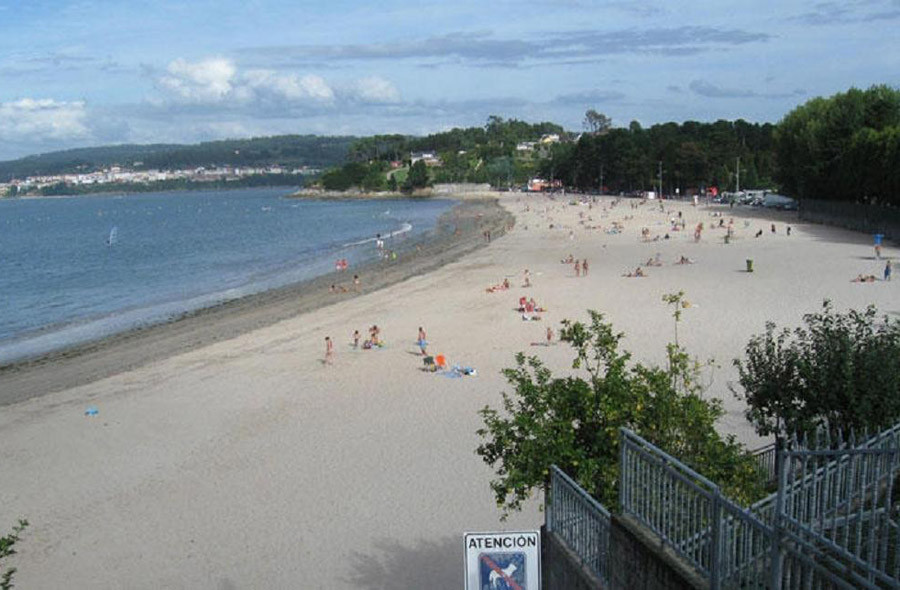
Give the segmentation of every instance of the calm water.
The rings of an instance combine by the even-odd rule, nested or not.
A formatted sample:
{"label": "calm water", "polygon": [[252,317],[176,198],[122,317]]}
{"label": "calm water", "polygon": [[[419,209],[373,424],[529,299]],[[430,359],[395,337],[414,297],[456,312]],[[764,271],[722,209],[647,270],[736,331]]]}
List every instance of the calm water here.
{"label": "calm water", "polygon": [[378,200],[370,201],[309,201],[283,198],[289,189],[257,189],[20,200],[0,200],[0,364],[177,316],[184,312],[316,276],[331,271],[337,258],[347,258],[351,265],[376,257],[375,234],[394,235],[385,245],[431,230],[438,216],[454,204],[447,201]]}

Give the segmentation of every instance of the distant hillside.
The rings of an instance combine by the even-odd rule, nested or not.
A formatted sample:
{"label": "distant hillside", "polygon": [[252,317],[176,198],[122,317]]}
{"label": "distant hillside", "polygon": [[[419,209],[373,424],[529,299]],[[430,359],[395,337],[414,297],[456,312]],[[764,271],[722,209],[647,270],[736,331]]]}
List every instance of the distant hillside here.
{"label": "distant hillside", "polygon": [[191,145],[163,144],[139,145],[121,145],[74,149],[37,155],[0,163],[0,182],[6,182],[13,178],[24,178],[30,176],[94,171],[116,165],[140,170],[151,169],[178,169],[221,165],[257,167],[273,164],[289,167],[306,166],[324,168],[342,164],[350,146],[357,138],[353,137],[324,137],[309,135],[285,135],[259,138],[214,141]]}

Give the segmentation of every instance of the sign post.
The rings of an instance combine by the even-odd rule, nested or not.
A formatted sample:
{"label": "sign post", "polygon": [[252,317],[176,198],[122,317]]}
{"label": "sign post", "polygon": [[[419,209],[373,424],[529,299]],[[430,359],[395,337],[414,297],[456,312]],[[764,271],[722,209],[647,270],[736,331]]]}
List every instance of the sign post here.
{"label": "sign post", "polygon": [[464,542],[466,561],[465,590],[541,590],[540,534],[537,530],[520,532],[466,533]]}

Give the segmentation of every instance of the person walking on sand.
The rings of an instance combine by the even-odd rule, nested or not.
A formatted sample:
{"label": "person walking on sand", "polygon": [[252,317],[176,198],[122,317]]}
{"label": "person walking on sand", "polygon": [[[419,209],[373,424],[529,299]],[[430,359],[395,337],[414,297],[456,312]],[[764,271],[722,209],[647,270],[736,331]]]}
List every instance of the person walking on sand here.
{"label": "person walking on sand", "polygon": [[549,325],[546,330],[546,343],[548,346],[552,344],[552,342],[554,335],[552,328]]}
{"label": "person walking on sand", "polygon": [[581,275],[581,264],[580,260],[576,260],[574,264],[574,268],[576,276],[576,277],[580,277]]}
{"label": "person walking on sand", "polygon": [[354,349],[358,349],[359,346],[360,334],[358,330],[355,330],[352,336]]}
{"label": "person walking on sand", "polygon": [[418,338],[417,343],[420,349],[422,357],[427,355],[427,346],[426,333],[423,328],[424,327],[418,326]]}
{"label": "person walking on sand", "polygon": [[333,364],[334,350],[333,346],[333,342],[329,336],[325,337],[326,348],[325,352],[324,363],[329,365]]}
{"label": "person walking on sand", "polygon": [[524,269],[524,282],[523,287],[531,287],[530,274],[528,269]]}
{"label": "person walking on sand", "polygon": [[588,266],[588,262],[585,258],[582,262],[582,276],[586,277],[588,274],[589,267]]}
{"label": "person walking on sand", "polygon": [[889,281],[891,280],[892,268],[892,264],[890,259],[887,259],[886,262],[884,270],[884,279],[885,281]]}

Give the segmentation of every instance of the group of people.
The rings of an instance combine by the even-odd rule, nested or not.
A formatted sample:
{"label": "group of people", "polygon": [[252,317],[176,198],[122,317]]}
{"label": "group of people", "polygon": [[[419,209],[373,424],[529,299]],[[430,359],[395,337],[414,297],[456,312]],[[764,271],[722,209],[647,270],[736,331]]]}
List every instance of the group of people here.
{"label": "group of people", "polygon": [[587,276],[589,269],[589,264],[587,259],[575,259],[571,253],[565,258],[561,259],[561,264],[573,264],[576,277]]}
{"label": "group of people", "polygon": [[527,321],[534,320],[540,320],[542,317],[534,314],[541,313],[548,311],[543,307],[538,305],[533,298],[528,299],[524,296],[519,298],[518,310],[522,315],[522,319]]}
{"label": "group of people", "polygon": [[[329,291],[332,293],[347,293],[350,291],[345,285],[332,283],[330,286]],[[352,286],[354,292],[358,291],[361,283],[359,275],[355,274],[353,277],[353,281]]]}
{"label": "group of people", "polygon": [[[892,263],[891,259],[887,259],[884,266],[883,275],[883,281],[891,281],[892,269]],[[878,279],[875,276],[870,274],[868,275],[859,274],[856,278],[852,279],[852,282],[874,282]]]}
{"label": "group of people", "polygon": [[589,267],[587,259],[580,260],[576,259],[574,264],[574,268],[576,277],[584,276],[588,276]]}
{"label": "group of people", "polygon": [[[385,346],[381,338],[381,330],[376,323],[368,329],[369,337],[360,344],[361,335],[359,330],[355,330],[351,336],[351,346],[355,349],[361,348],[366,350]],[[325,336],[325,354],[323,364],[328,365],[333,364],[335,355],[334,343],[330,336]],[[426,356],[428,343],[426,333],[423,327],[419,325],[418,330],[416,343],[422,356]]]}

